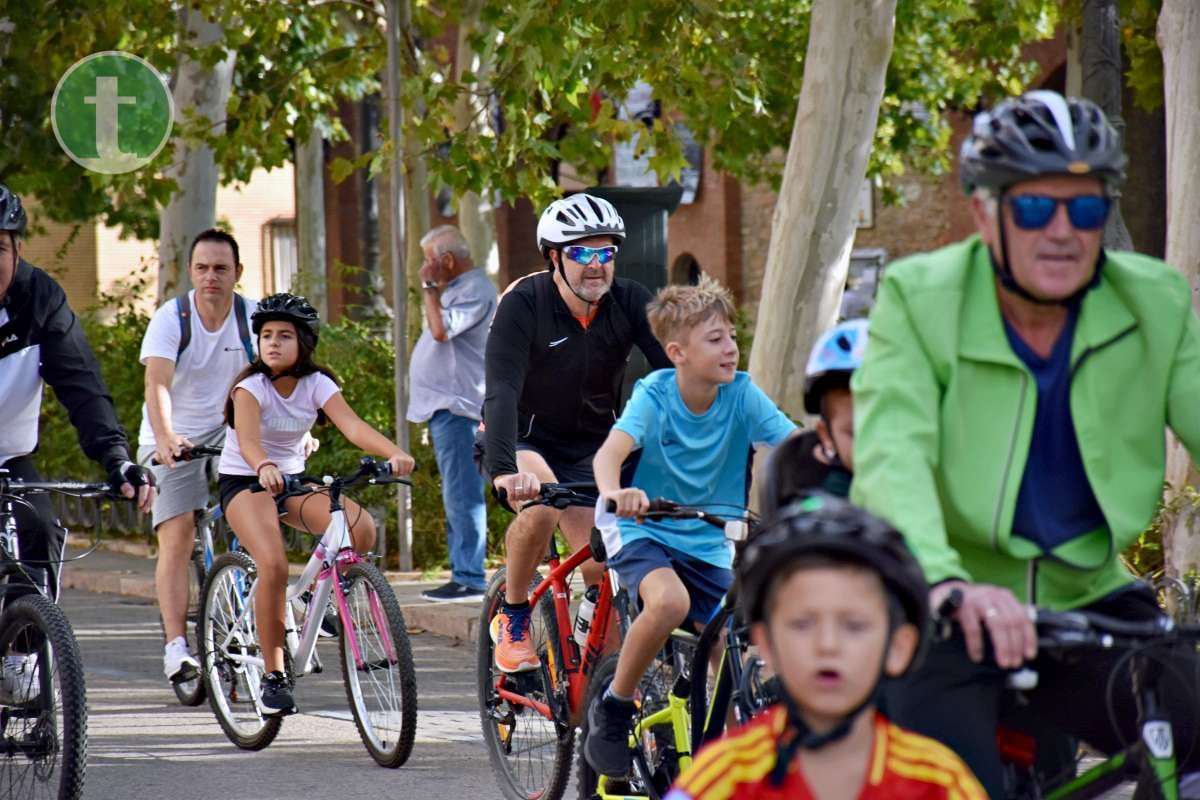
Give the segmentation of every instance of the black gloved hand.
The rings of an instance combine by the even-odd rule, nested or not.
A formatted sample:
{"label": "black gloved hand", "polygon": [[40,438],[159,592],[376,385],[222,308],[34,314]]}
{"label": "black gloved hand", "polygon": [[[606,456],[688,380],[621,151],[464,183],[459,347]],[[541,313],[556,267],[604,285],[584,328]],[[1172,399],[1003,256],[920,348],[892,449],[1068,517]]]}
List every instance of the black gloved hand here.
{"label": "black gloved hand", "polygon": [[153,486],[153,477],[149,470],[139,466],[131,461],[124,461],[110,469],[107,478],[111,490],[115,493],[119,493],[122,485],[128,483],[136,489],[144,485]]}

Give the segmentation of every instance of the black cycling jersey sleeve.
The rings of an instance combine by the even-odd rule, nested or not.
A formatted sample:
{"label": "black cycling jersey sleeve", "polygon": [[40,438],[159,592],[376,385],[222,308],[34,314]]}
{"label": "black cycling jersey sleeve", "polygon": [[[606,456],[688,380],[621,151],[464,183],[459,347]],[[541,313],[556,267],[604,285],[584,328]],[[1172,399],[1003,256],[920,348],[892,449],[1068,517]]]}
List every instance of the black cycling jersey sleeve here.
{"label": "black cycling jersey sleeve", "polygon": [[41,375],[66,409],[72,424],[77,430],[80,444],[85,454],[108,472],[130,459],[128,440],[118,420],[113,401],[78,319],[70,307],[60,285],[40,270],[34,270],[30,285],[34,316],[40,331],[41,361]]}
{"label": "black cycling jersey sleeve", "polygon": [[500,300],[485,346],[485,377],[486,385],[483,416],[485,425],[484,470],[489,478],[517,472],[515,450],[519,400],[524,386],[536,324],[531,295],[513,291],[505,294]]}
{"label": "black cycling jersey sleeve", "polygon": [[672,368],[673,364],[667,356],[662,345],[653,334],[646,313],[646,307],[653,297],[649,290],[639,283],[630,281],[631,316],[635,331],[635,343],[647,360],[651,370]]}

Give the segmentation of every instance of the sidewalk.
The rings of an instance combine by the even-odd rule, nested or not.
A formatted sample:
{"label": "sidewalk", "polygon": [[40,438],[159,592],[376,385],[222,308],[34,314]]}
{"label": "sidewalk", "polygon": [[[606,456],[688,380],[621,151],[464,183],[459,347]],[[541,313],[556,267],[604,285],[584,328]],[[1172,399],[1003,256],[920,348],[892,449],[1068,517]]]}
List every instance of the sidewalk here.
{"label": "sidewalk", "polygon": [[[73,536],[68,539],[67,560],[63,570],[63,587],[140,598],[153,602],[156,598],[154,587],[154,554],[149,546],[142,543],[119,540],[102,540],[99,547],[82,558],[77,558],[91,546],[90,538]],[[438,586],[450,578],[448,571],[430,580],[422,580],[422,572],[385,572],[399,600],[407,627],[474,643],[481,607],[480,603],[433,603],[420,598],[421,591]],[[293,574],[299,574],[302,565],[292,565]]]}

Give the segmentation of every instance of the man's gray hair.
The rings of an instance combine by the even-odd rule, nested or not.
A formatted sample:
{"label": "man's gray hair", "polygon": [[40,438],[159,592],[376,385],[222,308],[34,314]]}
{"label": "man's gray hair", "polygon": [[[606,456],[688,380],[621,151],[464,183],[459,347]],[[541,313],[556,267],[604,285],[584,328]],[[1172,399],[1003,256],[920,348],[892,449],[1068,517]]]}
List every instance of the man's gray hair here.
{"label": "man's gray hair", "polygon": [[986,212],[989,217],[996,217],[998,208],[998,200],[997,193],[992,189],[985,187],[976,187],[972,193],[972,196],[979,200],[984,204]]}
{"label": "man's gray hair", "polygon": [[432,229],[421,238],[420,243],[422,248],[432,245],[432,254],[436,258],[450,252],[459,260],[471,264],[472,258],[468,244],[460,230],[455,225],[445,224]]}

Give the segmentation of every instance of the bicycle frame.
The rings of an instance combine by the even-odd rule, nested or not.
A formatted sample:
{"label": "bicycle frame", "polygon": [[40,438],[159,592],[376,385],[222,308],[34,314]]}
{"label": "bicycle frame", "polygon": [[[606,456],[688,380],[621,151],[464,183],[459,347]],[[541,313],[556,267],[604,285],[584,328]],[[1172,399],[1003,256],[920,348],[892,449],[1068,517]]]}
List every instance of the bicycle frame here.
{"label": "bicycle frame", "polygon": [[[323,611],[332,594],[343,624],[342,634],[359,670],[366,666],[350,618],[350,611],[340,580],[335,579],[342,570],[363,560],[352,548],[343,506],[335,499],[330,523],[299,577],[287,587],[285,606],[285,646],[292,657],[296,676],[305,675],[314,671],[314,655]],[[380,632],[389,663],[394,663],[397,657],[386,619],[376,597],[372,594],[370,612]],[[232,624],[220,646],[230,661],[240,664],[250,664],[265,671],[263,656],[229,652],[233,637],[239,626]],[[299,598],[315,578],[316,586],[310,600],[302,629],[297,633],[292,601]],[[241,622],[252,609],[259,585],[256,581],[243,599],[237,622]],[[253,701],[259,703],[257,691]]]}
{"label": "bicycle frame", "polygon": [[[636,752],[638,748],[638,742],[645,733],[656,727],[669,724],[672,730],[681,772],[690,768],[692,764],[691,731],[691,717],[688,708],[690,689],[682,675],[669,692],[667,697],[668,705],[648,716],[638,719],[629,738],[630,749]],[[609,777],[602,775],[598,777],[596,793],[600,800],[649,800],[649,795],[640,795],[623,792],[612,794],[608,792]]]}
{"label": "bicycle frame", "polygon": [[[570,614],[570,589],[567,576],[592,556],[590,547],[586,545],[561,562],[556,544],[552,537],[548,562],[551,569],[546,578],[529,595],[530,608],[536,608],[543,595],[548,591],[552,592],[559,637],[559,648],[564,659],[563,670],[567,677],[565,697],[572,719],[586,703],[587,677],[602,657],[610,625],[608,621],[614,608],[614,598],[618,588],[616,574],[605,570],[608,580],[602,580],[586,645],[582,652],[573,637],[574,624]],[[498,696],[509,703],[530,708],[550,721],[555,721],[554,713],[548,705],[506,688],[506,681],[510,676],[503,674],[497,677],[495,688]],[[550,676],[554,675],[554,648],[547,648]]]}
{"label": "bicycle frame", "polygon": [[1162,800],[1178,800],[1178,776],[1171,725],[1158,693],[1158,674],[1153,671],[1147,657],[1139,654],[1135,658],[1132,672],[1135,692],[1138,697],[1138,725],[1140,740],[1098,764],[1066,784],[1046,794],[1044,800],[1068,800],[1096,797],[1126,780],[1139,777],[1154,777]]}

